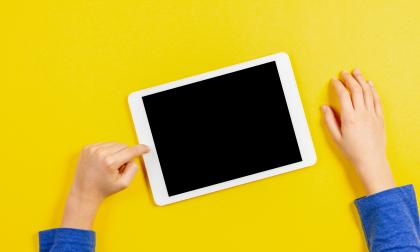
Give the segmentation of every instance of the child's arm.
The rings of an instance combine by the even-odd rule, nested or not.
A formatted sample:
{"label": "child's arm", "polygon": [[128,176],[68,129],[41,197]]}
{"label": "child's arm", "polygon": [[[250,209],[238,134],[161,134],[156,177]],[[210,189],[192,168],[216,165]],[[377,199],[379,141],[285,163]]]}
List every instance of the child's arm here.
{"label": "child's arm", "polygon": [[99,206],[106,197],[127,188],[139,168],[133,159],[148,152],[148,147],[144,145],[138,145],[131,147],[123,144],[113,143],[101,143],[92,145],[86,146],[81,153],[74,181],[68,196],[66,205],[62,221],[61,228],[40,232],[40,251],[94,251],[95,247],[95,233],[90,231]]}
{"label": "child's arm", "polygon": [[322,106],[326,124],[332,137],[338,146],[354,166],[369,196],[356,200],[356,205],[359,211],[368,245],[370,251],[420,251],[420,226],[415,194],[412,186],[408,186],[395,188],[395,183],[386,157],[385,144],[385,133],[382,109],[378,95],[370,81],[366,81],[357,68],[353,73],[342,72],[339,80],[335,79],[331,81],[339,100],[339,107],[336,111],[331,107],[326,105]]}

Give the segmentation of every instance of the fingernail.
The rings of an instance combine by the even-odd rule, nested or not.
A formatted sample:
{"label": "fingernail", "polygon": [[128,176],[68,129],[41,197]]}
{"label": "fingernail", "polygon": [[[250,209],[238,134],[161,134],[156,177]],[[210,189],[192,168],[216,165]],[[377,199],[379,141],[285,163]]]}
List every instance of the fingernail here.
{"label": "fingernail", "polygon": [[373,82],[369,80],[368,79],[368,84],[372,86],[373,88]]}
{"label": "fingernail", "polygon": [[323,112],[327,112],[328,110],[328,106],[326,105],[322,105],[321,108]]}
{"label": "fingernail", "polygon": [[150,147],[149,147],[145,145],[146,149],[146,153],[150,152]]}
{"label": "fingernail", "polygon": [[356,74],[360,74],[360,69],[358,68],[356,68],[352,71]]}
{"label": "fingernail", "polygon": [[151,152],[150,151],[150,147],[146,146],[148,145],[141,144],[141,146],[145,149],[145,153]]}

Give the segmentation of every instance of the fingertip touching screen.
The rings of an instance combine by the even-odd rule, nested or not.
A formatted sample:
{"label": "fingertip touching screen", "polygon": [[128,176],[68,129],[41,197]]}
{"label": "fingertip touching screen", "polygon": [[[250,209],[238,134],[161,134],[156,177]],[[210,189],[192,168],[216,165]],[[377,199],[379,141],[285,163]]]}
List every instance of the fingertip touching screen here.
{"label": "fingertip touching screen", "polygon": [[274,61],[172,89],[142,97],[169,197],[175,195],[238,178],[302,161],[300,152],[283,91],[279,74]]}

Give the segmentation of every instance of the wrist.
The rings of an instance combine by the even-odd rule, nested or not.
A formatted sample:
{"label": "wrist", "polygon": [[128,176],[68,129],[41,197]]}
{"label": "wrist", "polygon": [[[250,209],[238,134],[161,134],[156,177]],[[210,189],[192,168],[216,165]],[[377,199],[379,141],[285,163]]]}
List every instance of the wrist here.
{"label": "wrist", "polygon": [[78,192],[73,187],[67,198],[66,204],[61,225],[61,227],[67,228],[86,229],[92,229],[93,223],[102,200],[98,198],[93,197],[89,197]]}
{"label": "wrist", "polygon": [[388,163],[386,157],[381,159],[373,159],[369,162],[357,164],[356,168],[363,183],[365,187],[367,194],[370,195],[389,189],[394,188],[396,185],[392,173],[389,163]]}

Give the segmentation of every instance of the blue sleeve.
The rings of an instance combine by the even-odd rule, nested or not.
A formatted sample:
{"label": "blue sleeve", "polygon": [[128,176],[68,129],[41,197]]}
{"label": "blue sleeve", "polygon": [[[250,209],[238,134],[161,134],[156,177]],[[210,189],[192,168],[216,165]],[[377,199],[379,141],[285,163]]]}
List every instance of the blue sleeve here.
{"label": "blue sleeve", "polygon": [[391,189],[355,200],[355,204],[358,210],[361,220],[369,251],[374,252],[384,251],[403,252],[407,252],[420,251],[420,225],[415,193],[412,185],[405,186]]}
{"label": "blue sleeve", "polygon": [[95,251],[95,233],[92,231],[67,228],[58,228],[39,232],[39,242],[40,252],[63,252],[61,251],[70,252],[76,251],[79,252],[91,252]]}

